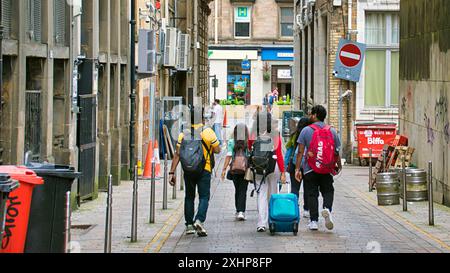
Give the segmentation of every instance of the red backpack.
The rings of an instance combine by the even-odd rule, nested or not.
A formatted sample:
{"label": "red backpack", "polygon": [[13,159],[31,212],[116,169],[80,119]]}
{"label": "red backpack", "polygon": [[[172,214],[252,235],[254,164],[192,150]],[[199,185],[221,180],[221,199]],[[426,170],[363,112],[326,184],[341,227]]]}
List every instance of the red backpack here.
{"label": "red backpack", "polygon": [[307,155],[307,161],[309,165],[315,173],[322,174],[335,174],[336,161],[335,150],[335,143],[333,135],[330,126],[326,126],[322,128],[314,124],[310,126],[314,131]]}

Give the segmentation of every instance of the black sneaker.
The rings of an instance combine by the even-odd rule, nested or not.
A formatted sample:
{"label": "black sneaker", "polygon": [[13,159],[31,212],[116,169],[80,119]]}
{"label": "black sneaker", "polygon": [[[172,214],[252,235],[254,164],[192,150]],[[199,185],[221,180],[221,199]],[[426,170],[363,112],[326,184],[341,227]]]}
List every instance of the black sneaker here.
{"label": "black sneaker", "polygon": [[201,237],[205,237],[207,236],[207,232],[205,228],[204,228],[202,223],[198,220],[194,223],[194,228],[196,229],[197,233],[198,236]]}

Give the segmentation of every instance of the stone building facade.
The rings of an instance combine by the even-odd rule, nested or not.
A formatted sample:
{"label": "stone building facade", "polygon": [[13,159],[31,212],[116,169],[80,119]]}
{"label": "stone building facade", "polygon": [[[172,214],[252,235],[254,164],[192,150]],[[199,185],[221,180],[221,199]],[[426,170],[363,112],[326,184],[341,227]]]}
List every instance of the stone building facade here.
{"label": "stone building facade", "polygon": [[[400,41],[401,46],[400,65],[400,132],[409,137],[410,145],[416,149],[413,159],[413,163],[420,168],[428,169],[428,162],[433,161],[433,177],[434,201],[450,206],[450,190],[449,186],[450,168],[450,129],[449,125],[450,115],[448,110],[450,91],[450,33],[448,15],[450,11],[450,2],[443,0],[412,0],[401,2],[400,17],[401,22]],[[416,18],[424,18],[419,23]]]}
{"label": "stone building facade", "polygon": [[[349,162],[358,163],[359,156],[357,152],[358,144],[355,132],[356,126],[365,123],[377,124],[382,123],[389,123],[395,127],[398,122],[398,58],[399,54],[398,33],[398,22],[399,0],[392,0],[377,2],[362,0],[350,0],[342,1],[320,0],[315,1],[297,0],[295,4],[295,19],[294,44],[296,60],[294,67],[294,90],[301,94],[301,108],[309,109],[316,104],[324,105],[328,110],[329,114],[328,121],[339,130],[343,145],[343,157]],[[358,83],[337,79],[333,74],[339,42],[341,38],[359,42],[367,45],[367,49],[360,80]],[[351,96],[340,99],[350,89]]]}
{"label": "stone building facade", "polygon": [[[217,0],[210,3],[211,13],[209,20],[209,53],[211,82],[214,76],[218,79],[218,86],[215,91],[216,98],[221,100],[238,98],[248,104],[262,104],[263,98],[267,93],[275,88],[279,89],[281,95],[289,95],[294,101],[298,96],[292,92],[292,79],[293,49],[292,45],[293,39],[293,2],[289,0],[249,0],[245,1],[223,0]],[[214,91],[211,87],[210,94],[210,101],[214,100]],[[237,86],[246,91],[241,94],[236,91]],[[244,66],[242,66],[243,61],[246,61]]]}

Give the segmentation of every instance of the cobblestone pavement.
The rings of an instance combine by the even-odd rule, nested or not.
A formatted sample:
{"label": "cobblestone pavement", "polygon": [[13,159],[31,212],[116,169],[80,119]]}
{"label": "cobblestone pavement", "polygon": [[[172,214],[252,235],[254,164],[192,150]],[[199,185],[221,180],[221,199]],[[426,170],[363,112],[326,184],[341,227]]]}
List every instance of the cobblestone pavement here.
{"label": "cobblestone pavement", "polygon": [[[131,221],[133,185],[132,181],[123,181],[121,185],[114,187],[113,192],[112,231],[112,253],[139,253],[156,250],[162,246],[162,241],[171,230],[178,222],[182,215],[183,200],[184,194],[177,186],[177,199],[172,199],[173,188],[169,186],[168,191],[168,210],[162,210],[163,182],[160,180],[156,181],[156,203],[155,224],[149,224],[150,206],[150,181],[146,180],[139,181],[138,210],[138,242],[134,243],[130,243],[131,227]],[[107,197],[106,193],[100,193],[98,199],[82,204],[80,208],[72,214],[72,225],[71,234],[72,248],[74,252],[91,253],[100,253],[104,252],[104,245]],[[86,229],[85,226],[92,226]]]}
{"label": "cobblestone pavement", "polygon": [[[183,201],[184,192],[178,191],[176,200],[171,199],[172,188],[169,188],[169,210],[162,211],[162,182],[157,182],[156,224],[148,224],[149,214],[149,181],[140,181],[139,208],[138,243],[130,243],[131,209],[132,182],[125,182],[120,186],[114,188],[113,231],[112,251],[126,253],[241,253],[273,252],[278,253],[292,252],[323,253],[364,253],[379,251],[385,253],[402,252],[450,252],[450,208],[435,204],[435,227],[428,226],[428,202],[409,203],[409,212],[402,212],[402,206],[378,207],[376,201],[376,192],[369,193],[367,184],[368,178],[368,168],[346,167],[342,175],[336,179],[335,186],[336,191],[334,212],[335,230],[331,231],[326,230],[321,219],[319,232],[312,232],[307,229],[307,219],[302,218],[297,238],[290,234],[278,234],[272,237],[267,233],[256,233],[256,199],[248,197],[247,222],[237,222],[234,218],[234,188],[231,181],[220,182],[217,178],[212,183],[212,195],[206,225],[210,236],[203,238],[192,235],[188,236],[184,235]],[[95,225],[90,230],[72,229],[72,241],[79,243],[81,252],[103,252],[106,195],[101,193],[99,199],[82,205],[80,210],[73,213],[72,226]]]}
{"label": "cobblestone pavement", "polygon": [[376,199],[376,193],[369,193],[367,184],[368,178],[368,168],[352,167],[346,167],[342,175],[335,180],[335,205],[334,210],[335,230],[327,231],[321,218],[319,231],[313,233],[307,229],[307,219],[302,218],[299,233],[297,238],[290,234],[278,234],[272,237],[267,233],[256,233],[256,202],[255,198],[249,198],[247,206],[248,210],[246,222],[238,222],[234,220],[234,187],[230,181],[223,183],[216,181],[206,224],[209,236],[205,238],[200,238],[194,235],[190,236],[183,235],[184,225],[182,220],[166,243],[160,252],[193,253],[249,253],[268,252],[283,253],[287,252],[294,253],[302,252],[311,253],[340,253],[345,252],[356,253],[381,252],[385,253],[438,252],[450,252],[449,230],[450,224],[450,208],[435,204],[436,226],[428,227],[428,202],[409,204],[409,212],[402,212],[402,206],[382,207],[377,206]]}

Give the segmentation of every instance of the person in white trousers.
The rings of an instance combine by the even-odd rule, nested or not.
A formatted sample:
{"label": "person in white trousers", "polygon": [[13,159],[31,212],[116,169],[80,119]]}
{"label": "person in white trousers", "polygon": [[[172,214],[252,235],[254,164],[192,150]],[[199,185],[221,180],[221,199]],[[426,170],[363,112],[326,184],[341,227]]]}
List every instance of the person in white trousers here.
{"label": "person in white trousers", "polygon": [[255,189],[260,189],[257,192],[257,203],[258,215],[257,232],[265,232],[269,225],[269,203],[271,195],[277,193],[277,187],[280,180],[284,184],[286,181],[285,169],[284,164],[284,158],[282,152],[282,145],[281,136],[278,130],[278,121],[271,119],[271,115],[269,112],[268,116],[268,120],[267,124],[272,124],[270,132],[265,131],[263,135],[269,135],[273,139],[274,147],[274,157],[277,163],[274,172],[266,176],[266,177],[263,181],[263,175],[255,175]]}

